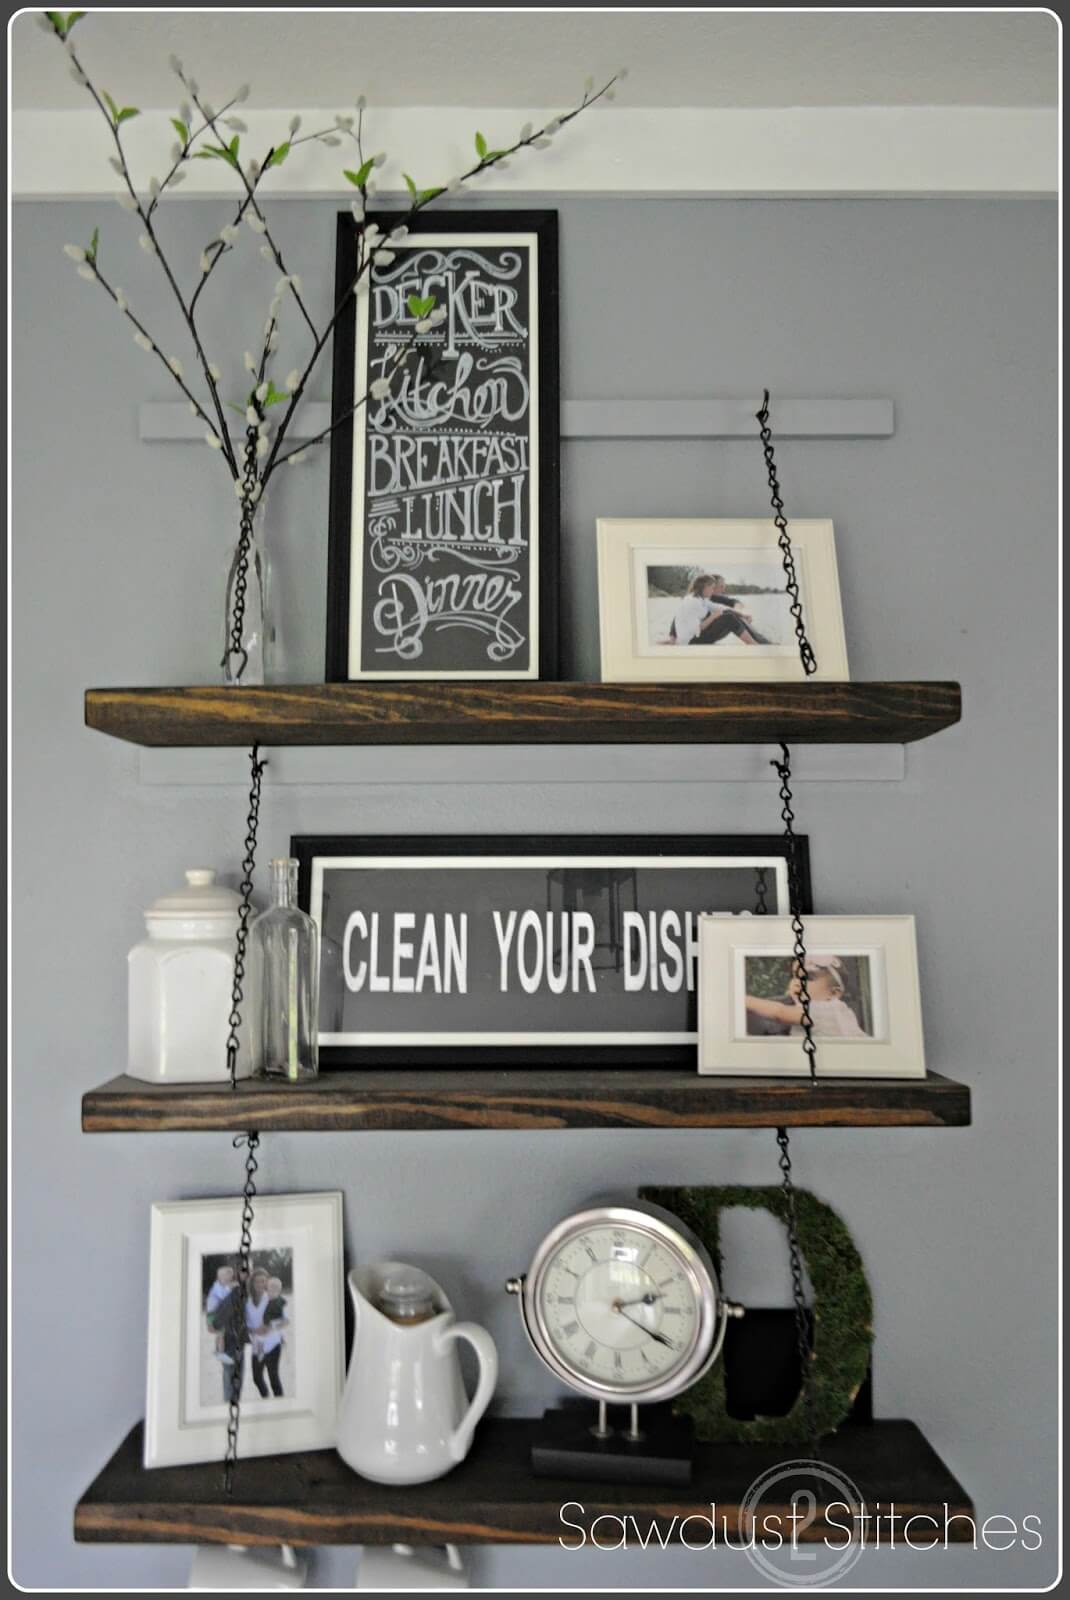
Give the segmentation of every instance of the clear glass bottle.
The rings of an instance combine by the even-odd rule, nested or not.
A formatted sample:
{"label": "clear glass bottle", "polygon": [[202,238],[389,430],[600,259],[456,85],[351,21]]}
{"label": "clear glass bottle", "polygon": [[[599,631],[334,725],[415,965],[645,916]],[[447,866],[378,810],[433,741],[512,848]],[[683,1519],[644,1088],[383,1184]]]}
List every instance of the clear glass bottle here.
{"label": "clear glass bottle", "polygon": [[254,1030],[254,1057],[258,1073],[297,1081],[318,1075],[318,932],[314,921],[296,905],[298,863],[295,859],[281,858],[271,861],[272,905],[252,922],[249,936],[250,972],[258,1025]]}

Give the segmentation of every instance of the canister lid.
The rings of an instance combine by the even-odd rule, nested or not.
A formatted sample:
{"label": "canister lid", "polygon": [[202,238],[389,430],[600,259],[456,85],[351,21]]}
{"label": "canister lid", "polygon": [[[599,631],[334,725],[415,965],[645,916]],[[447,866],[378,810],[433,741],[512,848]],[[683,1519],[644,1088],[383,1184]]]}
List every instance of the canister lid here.
{"label": "canister lid", "polygon": [[146,910],[146,918],[180,920],[214,918],[232,920],[241,903],[241,897],[237,892],[216,883],[216,870],[207,868],[196,868],[185,871],[186,886],[160,897]]}

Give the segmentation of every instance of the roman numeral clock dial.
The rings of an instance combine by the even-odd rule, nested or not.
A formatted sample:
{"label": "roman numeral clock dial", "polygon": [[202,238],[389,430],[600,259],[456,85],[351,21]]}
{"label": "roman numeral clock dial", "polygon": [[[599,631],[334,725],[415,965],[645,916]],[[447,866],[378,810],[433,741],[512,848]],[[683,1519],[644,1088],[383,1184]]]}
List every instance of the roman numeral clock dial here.
{"label": "roman numeral clock dial", "polygon": [[556,1375],[582,1394],[610,1401],[632,1402],[664,1400],[688,1387],[712,1364],[720,1349],[729,1308],[721,1296],[712,1262],[700,1241],[672,1214],[641,1202],[595,1207],[566,1219],[545,1237],[525,1278],[511,1280],[508,1288],[519,1295],[526,1330],[538,1354]]}

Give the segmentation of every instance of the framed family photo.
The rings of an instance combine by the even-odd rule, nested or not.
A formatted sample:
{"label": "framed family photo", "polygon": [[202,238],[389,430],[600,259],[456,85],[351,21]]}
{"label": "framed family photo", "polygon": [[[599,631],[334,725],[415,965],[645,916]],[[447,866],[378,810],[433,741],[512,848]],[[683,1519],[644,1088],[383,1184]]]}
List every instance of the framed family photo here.
{"label": "framed family photo", "polygon": [[[323,1067],[416,1063],[427,1065],[561,1065],[694,1064],[697,1037],[696,984],[699,915],[706,911],[787,912],[787,861],[781,836],[293,837],[290,851],[299,861],[299,899],[321,930],[319,1058]],[[810,894],[806,839],[798,851],[802,895]]]}
{"label": "framed family photo", "polygon": [[249,1277],[243,1315],[240,1293],[241,1198],[158,1203],[152,1207],[144,1466],[151,1467],[222,1459],[226,1446],[228,1403],[236,1370],[240,1376],[241,1454],[255,1456],[332,1446],[344,1375],[342,1196],[339,1192],[257,1197]]}
{"label": "framed family photo", "polygon": [[[554,211],[444,212],[415,218],[405,240],[391,246],[391,260],[351,287],[358,268],[358,227],[348,211],[337,219],[336,304],[346,302],[334,333],[326,676],[329,682],[363,679],[536,679],[556,676],[559,491],[557,215]],[[409,300],[432,297],[445,318],[419,333]],[[392,375],[389,395],[358,404],[376,379]],[[381,214],[369,219],[388,232],[402,217]],[[395,373],[397,354],[411,344],[414,352]]]}
{"label": "framed family photo", "polygon": [[[805,923],[806,971],[818,1077],[901,1078],[926,1076],[914,917],[905,916],[807,917]],[[794,956],[791,922],[787,917],[748,918],[707,916],[700,918],[699,946],[700,1073],[784,1076],[808,1074],[799,1001],[800,975]]]}
{"label": "framed family photo", "polygon": [[[597,526],[602,681],[753,681],[804,679],[776,526],[771,519],[600,519]],[[788,529],[806,631],[817,661],[816,679],[844,681],[849,677],[832,522],[819,519],[791,520]]]}

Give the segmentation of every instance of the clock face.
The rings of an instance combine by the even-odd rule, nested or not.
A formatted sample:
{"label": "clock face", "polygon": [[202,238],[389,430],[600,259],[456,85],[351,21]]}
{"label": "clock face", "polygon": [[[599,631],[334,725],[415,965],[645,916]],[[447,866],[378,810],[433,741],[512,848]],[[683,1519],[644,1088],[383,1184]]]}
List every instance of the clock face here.
{"label": "clock face", "polygon": [[668,1231],[625,1221],[600,1220],[594,1216],[559,1237],[539,1267],[532,1308],[542,1338],[562,1375],[585,1392],[640,1396],[647,1389],[672,1394],[694,1378],[696,1352],[710,1325],[709,1308],[716,1291],[697,1267],[691,1252]]}

